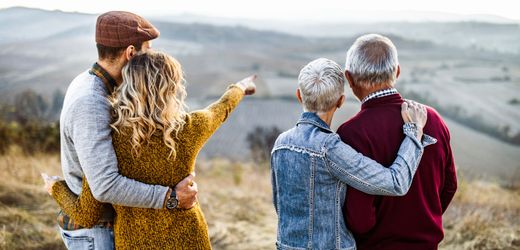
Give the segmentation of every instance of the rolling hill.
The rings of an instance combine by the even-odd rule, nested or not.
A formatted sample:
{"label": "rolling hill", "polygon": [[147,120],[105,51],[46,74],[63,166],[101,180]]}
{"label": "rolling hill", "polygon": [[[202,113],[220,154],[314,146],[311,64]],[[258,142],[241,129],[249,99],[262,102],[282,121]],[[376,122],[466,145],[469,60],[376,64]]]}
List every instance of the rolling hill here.
{"label": "rolling hill", "polygon": [[[246,136],[256,126],[288,128],[294,124],[300,112],[299,107],[292,97],[296,87],[297,76],[302,66],[318,57],[327,57],[342,64],[347,50],[359,33],[380,32],[388,35],[398,47],[402,73],[397,86],[404,94],[413,94],[442,111],[461,119],[448,120],[452,133],[457,162],[468,172],[504,179],[520,175],[520,146],[503,142],[505,137],[493,136],[495,132],[513,136],[520,133],[520,60],[515,50],[520,33],[516,24],[464,23],[400,23],[307,25],[306,27],[281,26],[270,30],[233,25],[220,26],[204,23],[195,23],[163,18],[151,19],[161,31],[161,37],[153,43],[154,48],[166,51],[179,59],[186,74],[190,108],[199,108],[218,97],[228,84],[253,73],[259,74],[257,96],[247,99],[208,143],[200,157],[250,158]],[[0,26],[0,102],[9,102],[20,91],[31,89],[47,97],[58,89],[64,91],[74,76],[87,69],[96,59],[94,36],[95,15],[21,8],[0,9],[0,23],[9,24]],[[337,115],[336,126],[358,110],[354,101],[346,109]],[[512,47],[502,50],[491,48],[508,44]],[[224,150],[222,144],[228,145]]]}

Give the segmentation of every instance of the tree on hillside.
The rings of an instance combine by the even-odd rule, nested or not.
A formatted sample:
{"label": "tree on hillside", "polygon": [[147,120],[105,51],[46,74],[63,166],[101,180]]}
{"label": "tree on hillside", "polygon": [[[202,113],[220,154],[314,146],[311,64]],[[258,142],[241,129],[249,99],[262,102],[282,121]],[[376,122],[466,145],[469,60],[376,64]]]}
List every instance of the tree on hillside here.
{"label": "tree on hillside", "polygon": [[50,110],[49,108],[49,113],[48,115],[51,120],[58,120],[60,115],[64,100],[64,93],[59,89],[57,89],[53,94],[51,105]]}
{"label": "tree on hillside", "polygon": [[57,122],[49,123],[30,122],[19,128],[20,132],[16,137],[16,144],[19,145],[23,152],[28,155],[32,155],[36,153],[41,152],[48,153],[59,152],[60,148],[60,141],[59,126]]}
{"label": "tree on hillside", "polygon": [[0,155],[2,155],[6,153],[10,146],[11,142],[11,140],[8,127],[7,126],[1,119],[0,121]]}
{"label": "tree on hillside", "polygon": [[256,162],[263,163],[268,162],[270,158],[270,154],[274,145],[274,143],[279,135],[282,131],[274,126],[269,128],[267,127],[263,127],[257,126],[247,135],[247,139],[249,146],[252,158]]}
{"label": "tree on hillside", "polygon": [[[43,97],[30,90],[20,93],[14,97],[13,103],[0,103],[0,154],[6,153],[12,145],[16,145],[26,154],[31,155],[39,152],[50,153],[58,152],[60,148],[59,125],[55,120],[56,115],[59,114],[63,100],[63,93],[57,91],[54,95],[52,107],[50,106]],[[58,111],[52,118],[53,109]]]}
{"label": "tree on hillside", "polygon": [[15,121],[21,124],[25,124],[32,121],[38,122],[40,121],[44,121],[46,117],[48,108],[49,106],[42,96],[37,94],[32,90],[27,90],[15,96],[14,103],[14,111],[13,115]]}

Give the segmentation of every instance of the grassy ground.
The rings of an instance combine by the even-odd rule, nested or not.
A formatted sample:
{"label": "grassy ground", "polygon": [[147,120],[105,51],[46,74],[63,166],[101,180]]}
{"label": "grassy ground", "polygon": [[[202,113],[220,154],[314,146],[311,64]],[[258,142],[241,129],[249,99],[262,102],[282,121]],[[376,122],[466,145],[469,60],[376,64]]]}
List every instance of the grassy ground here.
{"label": "grassy ground", "polygon": [[505,189],[493,183],[476,181],[472,182],[466,182],[462,181],[459,185],[457,193],[452,204],[444,216],[445,238],[441,245],[441,249],[520,249],[520,190],[518,187]]}
{"label": "grassy ground", "polygon": [[57,233],[55,218],[57,211],[57,207],[55,204],[43,190],[43,182],[39,175],[40,171],[52,174],[60,174],[59,165],[59,157],[43,155],[32,157],[25,157],[19,153],[15,152],[6,156],[0,156],[0,200],[0,249],[64,249],[63,245]]}
{"label": "grassy ground", "polygon": [[[266,166],[261,167],[245,164],[231,163],[224,160],[214,160],[209,162],[199,163],[197,180],[200,194],[199,199],[209,225],[210,236],[214,249],[274,249],[274,242],[276,235],[276,216],[271,202],[270,179]],[[15,151],[8,155],[0,157],[0,219],[0,249],[64,249],[55,225],[56,205],[43,190],[39,172],[55,174],[60,173],[58,156],[41,155],[32,157],[26,157]],[[520,191],[516,189],[506,189],[492,183],[484,182],[466,182],[462,181],[458,192],[444,219],[446,235],[440,249],[520,249]]]}

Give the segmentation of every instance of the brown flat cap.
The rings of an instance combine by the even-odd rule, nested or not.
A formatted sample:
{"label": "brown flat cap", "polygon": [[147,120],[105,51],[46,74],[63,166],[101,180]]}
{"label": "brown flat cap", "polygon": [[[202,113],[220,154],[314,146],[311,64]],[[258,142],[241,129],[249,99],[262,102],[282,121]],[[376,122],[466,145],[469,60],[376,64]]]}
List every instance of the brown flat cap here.
{"label": "brown flat cap", "polygon": [[158,37],[160,33],[149,21],[133,13],[121,11],[110,11],[99,16],[96,25],[96,43],[110,47],[125,47],[131,45],[138,44]]}

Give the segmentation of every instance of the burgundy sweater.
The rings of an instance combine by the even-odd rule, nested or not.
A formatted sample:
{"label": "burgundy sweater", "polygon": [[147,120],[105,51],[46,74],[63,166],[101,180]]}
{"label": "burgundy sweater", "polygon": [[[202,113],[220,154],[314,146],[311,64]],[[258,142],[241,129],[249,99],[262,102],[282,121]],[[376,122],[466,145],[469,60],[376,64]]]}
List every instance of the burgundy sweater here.
{"label": "burgundy sweater", "polygon": [[[432,108],[428,107],[428,120],[423,132],[437,139],[437,143],[426,147],[411,187],[408,193],[402,197],[374,196],[366,194],[352,188],[347,188],[347,196],[343,210],[348,228],[352,231],[355,237],[358,249],[437,249],[438,244],[443,238],[442,215],[455,194],[457,183],[455,167],[450,144],[450,136],[448,128],[438,113]],[[383,165],[390,166],[396,157],[400,145],[404,137],[402,130],[403,121],[400,112],[403,100],[399,94],[395,94],[370,100],[363,104],[360,112],[340,126],[338,133],[344,142],[365,155],[377,161]]]}

